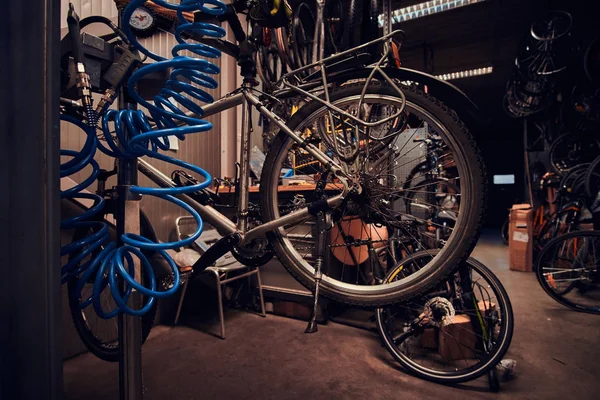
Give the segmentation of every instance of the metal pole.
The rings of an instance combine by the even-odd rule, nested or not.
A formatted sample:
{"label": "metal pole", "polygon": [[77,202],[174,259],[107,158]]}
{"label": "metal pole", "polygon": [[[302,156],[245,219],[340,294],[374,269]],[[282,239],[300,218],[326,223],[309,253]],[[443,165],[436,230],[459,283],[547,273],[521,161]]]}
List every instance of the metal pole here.
{"label": "metal pole", "polygon": [[4,188],[0,200],[0,254],[2,254],[0,292],[0,399],[42,399],[59,400],[62,395],[62,377],[60,251],[59,104],[60,0],[4,1],[0,24],[0,55],[2,59],[2,71],[0,75],[0,177]]}
{"label": "metal pole", "polygon": [[[135,317],[120,313],[118,317],[119,335],[119,391],[121,400],[138,400],[143,398],[142,390],[141,339],[141,317]],[[119,238],[126,232],[139,234],[140,230],[139,209],[139,198],[131,194],[130,187],[138,184],[137,167],[137,158],[120,158],[117,164],[118,168],[117,183],[118,204],[116,218],[117,233]],[[118,103],[119,109],[135,108],[135,105],[128,101],[126,86],[122,89]],[[133,289],[127,304],[134,309],[139,309],[142,301],[140,293]],[[135,280],[141,283],[140,261],[134,256],[135,266]],[[124,281],[120,279],[121,291],[125,292],[126,288]],[[122,10],[119,10],[119,26],[122,27]],[[129,139],[130,134],[126,129],[125,138]]]}
{"label": "metal pole", "polygon": [[523,121],[523,136],[524,144],[523,142],[524,150],[524,168],[525,172],[526,192],[526,197],[528,198],[528,202],[533,208],[534,204],[534,200],[532,192],[532,185],[529,164],[528,136],[528,126],[527,124],[528,122],[526,118]]}
{"label": "metal pole", "polygon": [[[324,25],[325,23],[324,18],[324,14],[325,0],[316,0],[317,12],[314,37],[313,39],[312,60],[313,63],[324,58],[324,48],[325,40]],[[318,65],[315,70],[319,69]]]}
{"label": "metal pole", "polygon": [[[248,194],[250,183],[249,163],[250,157],[250,141],[253,128],[251,122],[251,110],[250,105],[246,96],[244,96],[242,107],[242,129],[240,155],[239,193],[235,193],[239,196],[238,211],[238,219],[237,228],[242,232],[246,232],[247,228],[247,219],[249,203]],[[251,88],[251,84],[246,79],[243,84],[244,89],[247,89]]]}
{"label": "metal pole", "polygon": [[392,32],[392,7],[391,0],[383,0],[383,13],[384,19],[383,30],[383,34],[384,36]]}

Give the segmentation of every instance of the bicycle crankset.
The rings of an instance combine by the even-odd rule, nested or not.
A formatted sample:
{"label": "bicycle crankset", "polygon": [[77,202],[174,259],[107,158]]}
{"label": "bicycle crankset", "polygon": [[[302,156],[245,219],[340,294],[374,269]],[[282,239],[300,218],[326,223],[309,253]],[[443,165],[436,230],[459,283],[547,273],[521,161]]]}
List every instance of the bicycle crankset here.
{"label": "bicycle crankset", "polygon": [[237,261],[247,266],[256,267],[264,265],[272,259],[274,255],[273,249],[265,237],[262,237],[255,239],[250,242],[243,245],[232,246],[231,253]]}

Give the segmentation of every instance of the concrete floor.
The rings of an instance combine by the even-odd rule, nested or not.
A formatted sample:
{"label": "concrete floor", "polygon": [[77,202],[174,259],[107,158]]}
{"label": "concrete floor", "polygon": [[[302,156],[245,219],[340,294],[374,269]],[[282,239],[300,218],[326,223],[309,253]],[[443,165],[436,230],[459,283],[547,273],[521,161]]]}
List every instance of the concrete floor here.
{"label": "concrete floor", "polygon": [[[433,398],[456,399],[503,398],[536,399],[599,399],[598,361],[600,357],[600,317],[571,311],[557,304],[542,291],[533,274],[508,271],[508,249],[497,240],[495,235],[486,235],[472,254],[497,273],[510,295],[515,315],[515,329],[512,344],[507,356],[517,361],[514,379],[501,383],[501,393],[489,394],[486,378],[455,387],[450,387],[429,383],[405,374],[381,345],[376,335],[367,331],[333,323],[321,327],[316,335],[303,335],[306,322],[269,315],[266,319],[250,314],[232,311],[227,313],[227,340],[222,341],[207,333],[186,327],[156,327],[143,349],[145,399],[378,399],[410,399]],[[118,399],[118,365],[105,363],[88,354],[64,363],[64,399]]]}

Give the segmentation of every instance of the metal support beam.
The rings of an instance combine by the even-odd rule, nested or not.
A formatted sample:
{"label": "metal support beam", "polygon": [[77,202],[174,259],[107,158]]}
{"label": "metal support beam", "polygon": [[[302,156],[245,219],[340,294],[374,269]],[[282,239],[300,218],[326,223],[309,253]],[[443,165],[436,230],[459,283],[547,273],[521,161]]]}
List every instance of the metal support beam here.
{"label": "metal support beam", "polygon": [[383,0],[383,17],[384,21],[383,28],[383,34],[384,36],[392,32],[392,27],[393,23],[392,18],[392,4],[391,0]]}
{"label": "metal support beam", "polygon": [[[143,396],[142,384],[141,331],[141,317],[131,316],[122,313],[118,315],[119,339],[119,391],[121,400],[141,400]],[[137,158],[120,158],[118,162],[117,188],[118,200],[116,219],[117,234],[119,239],[125,233],[140,234],[140,199],[130,192],[131,186],[138,185]],[[133,108],[136,106],[129,100],[127,89],[122,89],[118,103],[119,109]],[[140,309],[142,300],[141,295],[138,291],[133,290],[128,300],[128,306],[134,309]],[[134,256],[135,268],[135,281],[141,282],[140,260]],[[124,293],[126,289],[126,283],[120,278],[121,292]],[[119,11],[119,27],[123,26],[122,11]],[[129,140],[131,133],[126,129],[125,140]],[[124,244],[119,240],[119,247]]]}
{"label": "metal support beam", "polygon": [[[119,335],[119,385],[121,400],[142,400],[142,395],[141,330],[141,317],[131,316],[121,313],[118,317]],[[118,159],[118,179],[117,183],[118,203],[116,219],[117,234],[119,238],[125,233],[131,233],[140,234],[140,201],[132,195],[129,190],[132,185],[137,185],[137,158],[131,159]],[[142,300],[139,291],[133,290],[128,300],[129,307],[140,310]],[[134,256],[135,268],[135,281],[141,282],[140,260]],[[124,280],[120,279],[122,294],[127,289]],[[123,100],[119,99],[119,109],[126,108]]]}
{"label": "metal support beam", "polygon": [[60,322],[60,262],[59,99],[59,57],[60,1],[56,0],[4,1],[0,25],[0,55],[2,59],[0,79],[0,179],[4,187],[0,199],[0,253],[2,258],[0,288],[0,399],[59,399],[62,394],[62,356]]}

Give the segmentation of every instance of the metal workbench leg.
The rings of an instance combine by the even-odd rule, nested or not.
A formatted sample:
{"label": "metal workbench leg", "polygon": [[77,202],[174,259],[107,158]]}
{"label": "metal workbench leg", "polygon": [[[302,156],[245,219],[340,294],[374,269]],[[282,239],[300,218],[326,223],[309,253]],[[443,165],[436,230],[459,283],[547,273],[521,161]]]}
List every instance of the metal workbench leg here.
{"label": "metal workbench leg", "polygon": [[256,275],[258,283],[259,296],[260,300],[261,308],[261,315],[262,317],[266,317],[265,305],[263,295],[262,283],[261,278],[260,271],[257,267],[256,271]]}
{"label": "metal workbench leg", "polygon": [[179,320],[181,310],[182,306],[187,290],[189,282],[189,278],[184,284],[178,305],[176,314],[174,322],[174,325],[177,325]]}
{"label": "metal workbench leg", "polygon": [[216,270],[209,270],[214,273],[216,280],[216,284],[218,304],[218,309],[220,325],[220,335],[221,339],[225,339],[225,333],[224,312],[223,307],[222,290],[222,286],[219,272]]}

